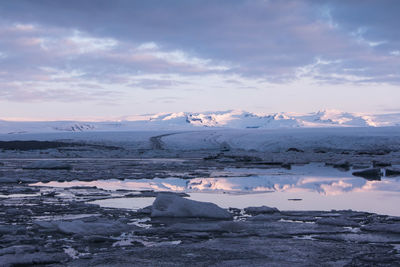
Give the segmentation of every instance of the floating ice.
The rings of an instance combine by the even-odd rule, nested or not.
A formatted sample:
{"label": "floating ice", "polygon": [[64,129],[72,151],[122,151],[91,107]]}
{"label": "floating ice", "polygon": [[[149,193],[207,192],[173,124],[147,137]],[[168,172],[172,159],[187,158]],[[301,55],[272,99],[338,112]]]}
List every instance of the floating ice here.
{"label": "floating ice", "polygon": [[232,219],[232,215],[227,211],[223,209],[212,203],[195,201],[183,198],[174,194],[160,193],[157,197],[153,204],[152,209],[151,217],[196,217],[218,219]]}

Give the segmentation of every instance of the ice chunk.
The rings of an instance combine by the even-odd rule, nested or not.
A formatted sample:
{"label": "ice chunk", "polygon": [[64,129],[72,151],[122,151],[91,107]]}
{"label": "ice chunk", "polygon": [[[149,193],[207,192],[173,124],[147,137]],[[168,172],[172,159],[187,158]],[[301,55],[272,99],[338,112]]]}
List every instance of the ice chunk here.
{"label": "ice chunk", "polygon": [[227,210],[223,209],[212,203],[202,202],[186,199],[182,197],[172,194],[160,193],[157,197],[153,204],[152,209],[151,217],[193,217],[219,219],[232,219],[232,216]]}
{"label": "ice chunk", "polygon": [[52,231],[58,231],[67,234],[79,234],[84,236],[93,235],[117,235],[123,232],[138,228],[133,225],[129,225],[122,223],[118,221],[114,221],[102,219],[97,220],[93,222],[89,222],[81,220],[65,221],[53,221],[49,222],[45,221],[36,221],[35,224],[43,228],[48,229]]}

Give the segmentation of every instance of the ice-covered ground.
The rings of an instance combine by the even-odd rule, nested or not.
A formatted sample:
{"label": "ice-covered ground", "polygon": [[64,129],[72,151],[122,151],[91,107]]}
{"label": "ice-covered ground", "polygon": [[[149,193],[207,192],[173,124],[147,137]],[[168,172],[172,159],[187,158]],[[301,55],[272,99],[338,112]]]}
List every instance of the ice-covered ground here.
{"label": "ice-covered ground", "polygon": [[[342,266],[373,265],[392,266],[399,262],[400,257],[397,245],[400,241],[399,217],[400,211],[398,207],[400,186],[400,127],[250,129],[208,129],[104,132],[98,131],[4,134],[0,137],[0,262],[5,266],[40,264],[83,266],[125,265],[168,266],[173,256],[175,265],[223,266],[262,265],[268,262],[272,265],[329,265]],[[169,196],[160,198],[160,190]],[[194,201],[211,202],[203,205]]]}
{"label": "ice-covered ground", "polygon": [[154,131],[167,130],[199,130],[203,128],[217,128],[238,129],[253,128],[267,129],[315,127],[377,127],[400,126],[400,113],[388,114],[363,114],[343,112],[334,110],[326,110],[305,114],[286,113],[260,114],[237,110],[230,110],[230,111],[196,113],[183,112],[173,113],[164,113],[149,115],[127,116],[110,121],[87,122],[77,121],[40,121],[36,122],[22,121],[8,121],[0,120],[0,133],[16,134],[27,133],[66,132],[70,132],[125,131],[137,131],[150,130]]}
{"label": "ice-covered ground", "polygon": [[[58,133],[36,134],[0,135],[0,158],[21,157],[76,157],[165,157],[202,157],[210,153],[229,152],[240,154],[252,154],[265,158],[275,158],[288,161],[315,161],[346,158],[353,161],[364,156],[371,156],[376,155],[390,158],[398,162],[400,147],[400,127],[390,127],[368,128],[363,127],[359,128],[311,128],[266,130],[262,129],[242,129],[187,131],[162,131],[100,132]],[[9,143],[15,140],[26,141],[30,140],[60,142],[55,144],[43,153],[43,151],[26,149],[22,151],[14,148]],[[305,153],[294,153],[296,149]],[[347,157],[350,153],[352,157]]]}

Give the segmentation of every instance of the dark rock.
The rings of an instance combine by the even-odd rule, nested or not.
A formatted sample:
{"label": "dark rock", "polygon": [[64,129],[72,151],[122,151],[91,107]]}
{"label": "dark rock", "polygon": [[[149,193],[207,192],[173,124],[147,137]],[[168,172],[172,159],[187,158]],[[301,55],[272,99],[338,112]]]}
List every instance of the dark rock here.
{"label": "dark rock", "polygon": [[36,253],[16,254],[8,254],[0,256],[0,260],[1,266],[34,266],[64,262],[69,260],[67,255],[64,253],[54,253],[34,252]]}
{"label": "dark rock", "polygon": [[58,195],[58,193],[54,191],[46,193],[41,193],[41,196],[44,197],[53,197],[57,195]]}
{"label": "dark rock", "polygon": [[277,221],[281,219],[282,219],[282,215],[279,214],[279,213],[276,213],[272,214],[260,214],[253,216],[249,218],[248,217],[248,221]]}
{"label": "dark rock", "polygon": [[299,152],[303,153],[305,151],[297,148],[292,147],[286,150],[288,151],[285,152]]}
{"label": "dark rock", "polygon": [[84,240],[90,243],[98,243],[111,242],[116,241],[116,239],[104,236],[98,235],[90,235],[92,236],[88,236],[84,237]]}
{"label": "dark rock", "polygon": [[370,167],[369,165],[355,164],[351,167],[353,167],[353,169],[366,169]]}
{"label": "dark rock", "polygon": [[97,189],[97,187],[95,186],[73,186],[68,189]]}
{"label": "dark rock", "polygon": [[236,214],[240,214],[241,210],[237,208],[230,207],[228,210],[232,213]]}
{"label": "dark rock", "polygon": [[366,151],[360,151],[356,153],[359,155],[385,155],[390,153],[392,151],[388,150],[370,150]]}
{"label": "dark rock", "polygon": [[398,169],[386,169],[385,176],[388,177],[400,176],[400,170]]}
{"label": "dark rock", "polygon": [[72,166],[70,164],[58,161],[52,160],[54,161],[49,160],[51,161],[36,161],[23,167],[23,169],[36,169],[55,170],[72,170]]}
{"label": "dark rock", "polygon": [[147,207],[140,209],[137,210],[138,215],[139,214],[143,214],[150,215],[152,211],[152,206],[147,206]]}
{"label": "dark rock", "polygon": [[392,165],[391,163],[385,162],[381,162],[373,161],[373,166],[374,168],[379,167],[387,167]]}
{"label": "dark rock", "polygon": [[265,161],[261,162],[255,163],[261,165],[276,166],[279,165],[283,166],[282,165],[286,163],[283,162],[267,162]]}
{"label": "dark rock", "polygon": [[31,140],[33,141],[0,141],[0,149],[9,150],[36,150],[49,149],[63,147],[69,147],[82,146],[82,144],[76,143],[55,142],[51,141],[35,141]]}
{"label": "dark rock", "polygon": [[8,254],[17,254],[28,253],[32,253],[39,249],[35,246],[31,245],[14,245],[16,246],[12,246],[0,249],[0,256]]}
{"label": "dark rock", "polygon": [[224,142],[220,144],[220,150],[224,152],[230,151],[231,149],[230,145],[226,142]]}
{"label": "dark rock", "polygon": [[232,159],[236,162],[258,162],[262,160],[261,158],[253,156],[249,156],[245,155],[241,156],[225,155],[224,158]]}
{"label": "dark rock", "polygon": [[349,162],[344,160],[340,161],[336,163],[333,164],[333,167],[336,168],[347,171],[350,170],[350,166],[351,166]]}
{"label": "dark rock", "polygon": [[369,169],[361,171],[354,172],[351,174],[358,177],[362,177],[366,179],[373,180],[380,180],[380,179],[382,175],[381,170],[378,168],[372,168],[374,169]]}
{"label": "dark rock", "polygon": [[353,227],[357,227],[360,225],[354,221],[349,220],[345,218],[340,218],[340,217],[338,218],[321,218],[316,221],[317,224],[325,225],[342,226]]}
{"label": "dark rock", "polygon": [[277,213],[280,211],[277,208],[273,207],[263,206],[259,206],[261,207],[248,207],[244,209],[245,213],[252,215],[265,214]]}
{"label": "dark rock", "polygon": [[206,157],[203,158],[203,160],[215,160],[221,158],[223,155],[223,153],[220,153],[216,155],[210,155]]}
{"label": "dark rock", "polygon": [[365,231],[378,232],[384,232],[396,234],[400,234],[400,224],[398,223],[375,223],[367,225],[366,225],[360,228]]}
{"label": "dark rock", "polygon": [[291,169],[291,164],[287,163],[283,163],[282,165],[281,163],[281,167],[289,170]]}

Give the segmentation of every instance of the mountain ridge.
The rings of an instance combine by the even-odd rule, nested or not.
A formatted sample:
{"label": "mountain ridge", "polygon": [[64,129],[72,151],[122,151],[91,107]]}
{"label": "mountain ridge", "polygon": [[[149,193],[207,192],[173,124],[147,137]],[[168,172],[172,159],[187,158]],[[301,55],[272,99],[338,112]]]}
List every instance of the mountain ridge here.
{"label": "mountain ridge", "polygon": [[269,129],[292,128],[314,128],[337,127],[375,127],[400,126],[400,113],[383,114],[369,115],[371,114],[352,113],[334,110],[322,110],[315,112],[304,114],[299,114],[287,112],[283,112],[268,114],[261,114],[238,110],[227,110],[229,111],[206,112],[195,113],[189,112],[163,113],[148,115],[135,116],[131,117],[127,116],[117,120],[92,122],[88,121],[37,121],[33,122],[25,121],[10,121],[0,120],[0,133],[21,133],[44,132],[74,132],[97,131],[128,131],[151,130],[181,130],[211,128],[226,128],[241,129],[252,128]]}

